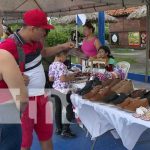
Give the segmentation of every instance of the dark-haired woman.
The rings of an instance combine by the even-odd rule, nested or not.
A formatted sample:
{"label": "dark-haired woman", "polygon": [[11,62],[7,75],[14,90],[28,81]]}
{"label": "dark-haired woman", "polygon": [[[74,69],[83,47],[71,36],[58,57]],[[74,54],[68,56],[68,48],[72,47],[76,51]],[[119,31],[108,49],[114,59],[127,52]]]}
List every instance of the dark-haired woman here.
{"label": "dark-haired woman", "polygon": [[110,47],[105,46],[101,46],[98,51],[97,58],[97,60],[103,60],[103,61],[105,65],[105,67],[104,65],[106,71],[103,73],[98,73],[97,76],[98,76],[100,80],[104,80],[117,78],[124,79],[125,77],[125,73],[122,69],[117,66],[116,67],[116,62],[114,57],[113,57],[109,48]]}
{"label": "dark-haired woman", "polygon": [[97,55],[97,52],[101,45],[98,39],[94,34],[95,29],[91,23],[90,22],[86,22],[84,26],[83,27],[83,33],[85,37],[83,41],[82,47],[81,48],[84,54],[88,57],[93,57]]}
{"label": "dark-haired woman", "polygon": [[105,46],[101,46],[98,51],[97,58],[101,58],[101,59],[105,60],[105,69],[108,71],[113,71],[113,69],[115,66],[116,62],[113,56],[112,55],[110,50],[109,47]]}

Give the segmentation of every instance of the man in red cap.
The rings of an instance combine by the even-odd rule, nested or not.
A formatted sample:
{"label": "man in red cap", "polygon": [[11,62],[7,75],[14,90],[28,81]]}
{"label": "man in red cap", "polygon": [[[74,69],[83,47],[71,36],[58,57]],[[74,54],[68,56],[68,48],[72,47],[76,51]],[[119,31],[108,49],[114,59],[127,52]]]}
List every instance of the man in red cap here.
{"label": "man in red cap", "polygon": [[[33,130],[35,130],[43,150],[52,150],[52,143],[51,139],[53,131],[53,123],[46,123],[46,117],[47,97],[44,97],[45,76],[43,67],[41,61],[41,57],[49,57],[63,50],[68,49],[74,47],[74,44],[70,42],[66,43],[56,46],[52,47],[44,48],[42,42],[46,36],[48,30],[54,29],[54,26],[48,24],[47,20],[47,16],[42,10],[36,9],[27,11],[23,16],[24,23],[22,28],[0,44],[0,48],[7,50],[12,54],[18,63],[21,71],[23,72],[24,81],[28,88],[29,99],[31,103],[32,102],[36,102],[36,111],[34,111],[34,107],[30,107],[30,103],[28,107],[24,113],[22,119],[22,150],[27,150],[31,148],[32,142],[32,136]],[[36,118],[32,118],[32,115],[36,115]],[[31,115],[31,110],[35,112]],[[0,81],[0,85],[3,81]],[[7,89],[7,86],[3,87]]]}

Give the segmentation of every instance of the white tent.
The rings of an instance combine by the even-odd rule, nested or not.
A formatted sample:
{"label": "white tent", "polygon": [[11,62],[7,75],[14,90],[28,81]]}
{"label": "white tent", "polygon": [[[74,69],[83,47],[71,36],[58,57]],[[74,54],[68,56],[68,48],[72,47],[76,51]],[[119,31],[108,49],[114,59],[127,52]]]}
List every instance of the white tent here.
{"label": "white tent", "polygon": [[13,16],[17,17],[23,13],[25,11],[34,8],[39,8],[43,10],[49,14],[49,16],[54,16],[71,15],[75,14],[84,13],[97,12],[102,10],[115,9],[123,7],[128,7],[142,5],[146,4],[146,0],[0,0],[0,11],[2,15],[5,14],[5,16]]}

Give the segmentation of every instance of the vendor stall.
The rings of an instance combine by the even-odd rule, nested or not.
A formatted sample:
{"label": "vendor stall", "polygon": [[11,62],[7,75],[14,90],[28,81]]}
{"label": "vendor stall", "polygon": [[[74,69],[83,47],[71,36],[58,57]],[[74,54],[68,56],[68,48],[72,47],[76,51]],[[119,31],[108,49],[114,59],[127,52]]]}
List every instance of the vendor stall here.
{"label": "vendor stall", "polygon": [[128,150],[132,150],[137,142],[139,138],[142,134],[147,128],[150,128],[150,122],[144,121],[138,118],[133,117],[131,113],[117,108],[117,107],[110,105],[98,103],[94,103],[89,101],[82,100],[81,96],[74,94],[71,97],[73,105],[77,108],[78,108],[78,114],[80,119],[91,135],[93,139],[94,138],[95,138],[102,135],[108,131],[114,129],[116,130],[123,143],[123,144]]}
{"label": "vendor stall", "polygon": [[[94,88],[86,92],[86,88],[84,87],[88,84],[80,84],[76,85],[76,88],[82,88],[78,94],[72,94],[71,99],[74,106],[76,110],[77,115],[90,134],[93,139],[98,137],[102,135],[108,131],[113,130],[120,136],[118,136],[122,141],[123,145],[129,150],[132,150],[136,144],[138,140],[144,131],[148,128],[150,128],[150,119],[149,100],[150,92],[145,89],[134,89],[131,83],[131,80],[121,80],[115,79],[118,80],[115,84],[114,80],[110,82],[106,81],[101,83],[102,87],[100,87],[100,84],[95,86],[99,87],[99,92],[92,93]],[[128,89],[124,87],[124,95],[120,89],[119,91],[119,85],[122,81],[123,84],[120,88],[124,86],[126,81],[128,84]],[[108,90],[104,90],[107,86],[112,87]],[[114,96],[114,93],[109,92],[114,90],[116,95],[117,92],[117,96]],[[100,98],[100,92],[102,96]],[[84,88],[84,93],[82,90]]]}

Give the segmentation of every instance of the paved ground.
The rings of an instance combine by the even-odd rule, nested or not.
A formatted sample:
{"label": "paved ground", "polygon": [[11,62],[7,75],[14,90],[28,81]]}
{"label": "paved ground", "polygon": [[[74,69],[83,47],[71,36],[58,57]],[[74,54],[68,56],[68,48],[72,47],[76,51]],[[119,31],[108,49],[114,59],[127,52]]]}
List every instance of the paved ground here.
{"label": "paved ground", "polygon": [[[137,73],[143,73],[141,74],[145,73],[146,59],[146,50],[135,50],[134,52],[128,53],[114,53],[112,54],[116,57],[125,58],[131,58],[137,62],[138,63],[132,64],[131,63],[130,71],[128,72]],[[150,66],[150,62],[149,60],[149,64]]]}
{"label": "paved ground", "polygon": [[150,91],[150,84],[148,83],[141,82],[137,81],[133,81],[135,88],[142,88],[149,89]]}
{"label": "paved ground", "polygon": [[[57,135],[53,135],[53,138],[54,150],[91,150],[93,142],[90,137],[91,136],[86,137],[86,132],[77,125],[72,125],[72,129],[75,134],[76,132],[77,137],[74,139],[66,139],[61,137]],[[128,150],[123,146],[121,139],[115,139],[110,132],[108,132],[103,135],[97,138],[94,149],[93,150]],[[150,130],[146,130],[142,135],[139,140],[137,144],[135,146],[133,150],[149,150],[150,148]],[[34,135],[33,144],[31,150],[41,150],[39,143],[35,134]]]}

